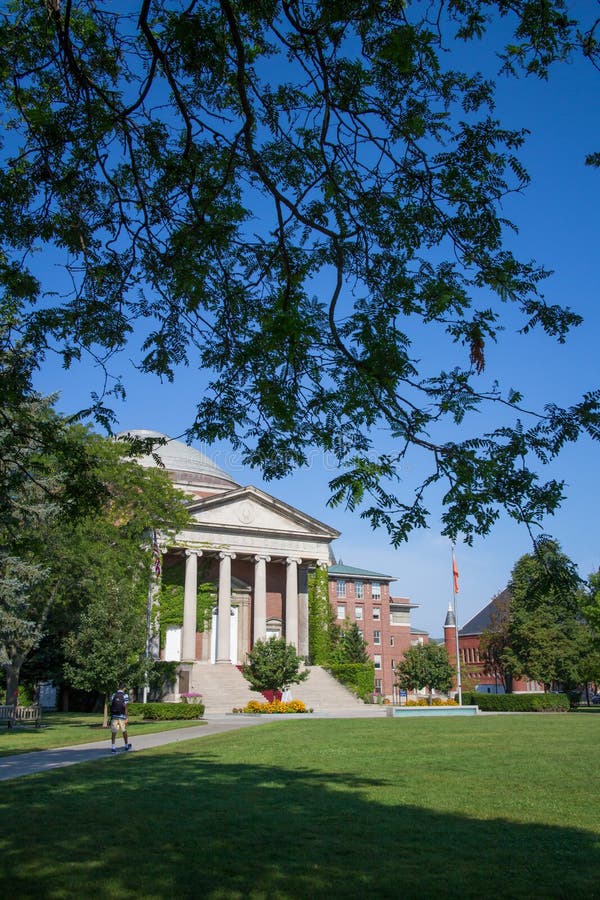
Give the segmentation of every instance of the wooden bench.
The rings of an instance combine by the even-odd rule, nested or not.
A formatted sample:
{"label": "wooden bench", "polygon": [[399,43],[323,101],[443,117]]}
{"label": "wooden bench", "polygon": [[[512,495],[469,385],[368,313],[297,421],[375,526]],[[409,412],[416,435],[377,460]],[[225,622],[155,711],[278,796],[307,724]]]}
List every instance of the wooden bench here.
{"label": "wooden bench", "polygon": [[39,705],[35,704],[31,706],[0,705],[0,722],[6,722],[9,729],[20,723],[29,724],[33,723],[37,729],[41,726],[41,719],[42,711]]}

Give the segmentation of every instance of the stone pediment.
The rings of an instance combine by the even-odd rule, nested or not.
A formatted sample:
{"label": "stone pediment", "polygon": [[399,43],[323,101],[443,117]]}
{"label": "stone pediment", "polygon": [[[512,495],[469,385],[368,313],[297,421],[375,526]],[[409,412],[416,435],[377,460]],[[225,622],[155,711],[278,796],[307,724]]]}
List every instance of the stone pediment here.
{"label": "stone pediment", "polygon": [[189,507],[192,520],[195,525],[202,527],[216,528],[225,530],[262,532],[300,536],[304,535],[329,540],[339,537],[339,532],[316,519],[252,486],[247,486],[242,488],[193,502]]}

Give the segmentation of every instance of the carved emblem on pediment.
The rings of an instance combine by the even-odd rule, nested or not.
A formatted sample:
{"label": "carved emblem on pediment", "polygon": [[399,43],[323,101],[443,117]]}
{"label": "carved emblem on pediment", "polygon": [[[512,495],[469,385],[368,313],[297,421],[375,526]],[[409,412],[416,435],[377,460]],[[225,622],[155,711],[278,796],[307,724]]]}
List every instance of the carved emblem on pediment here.
{"label": "carved emblem on pediment", "polygon": [[238,508],[237,513],[239,519],[241,523],[247,525],[253,522],[256,516],[256,512],[252,503],[248,501],[244,501]]}

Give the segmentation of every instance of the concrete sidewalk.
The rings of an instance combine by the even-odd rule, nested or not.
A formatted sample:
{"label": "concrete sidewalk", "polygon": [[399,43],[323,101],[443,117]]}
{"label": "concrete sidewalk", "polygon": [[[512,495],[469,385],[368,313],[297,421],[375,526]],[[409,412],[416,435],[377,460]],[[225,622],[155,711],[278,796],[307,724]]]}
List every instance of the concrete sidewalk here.
{"label": "concrete sidewalk", "polygon": [[[111,756],[110,747],[110,734],[107,732],[107,740],[4,757],[0,757],[0,781],[7,780]],[[209,735],[228,732],[281,720],[294,721],[302,721],[306,716],[294,714],[243,716],[228,714],[206,716],[205,724],[183,729],[136,736],[132,736],[133,752],[199,738]],[[308,718],[343,718],[350,717],[347,713],[339,714],[315,713]],[[359,710],[352,717],[373,717],[374,708],[365,707],[365,711]],[[117,747],[123,747],[122,739],[117,736]],[[385,714],[377,708],[380,717]],[[117,753],[116,758],[125,754]]]}

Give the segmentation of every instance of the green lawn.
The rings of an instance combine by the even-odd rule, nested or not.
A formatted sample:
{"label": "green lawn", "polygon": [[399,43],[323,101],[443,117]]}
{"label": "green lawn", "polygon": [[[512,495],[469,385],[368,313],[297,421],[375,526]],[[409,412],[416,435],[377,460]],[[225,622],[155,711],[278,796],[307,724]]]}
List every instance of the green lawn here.
{"label": "green lawn", "polygon": [[[102,727],[102,716],[97,714],[43,713],[42,727],[38,729],[30,725],[22,725],[9,729],[5,723],[0,723],[0,757],[10,755],[98,741],[110,741],[110,731]],[[128,734],[134,739],[137,735],[195,726],[201,724],[198,720],[154,721],[144,721],[138,717],[130,718]]]}
{"label": "green lawn", "polygon": [[292,898],[537,898],[592,898],[600,896],[600,810],[597,769],[600,717],[563,714],[433,720],[307,720],[279,722],[77,766],[0,784],[0,872],[15,898],[209,898],[213,900]]}

